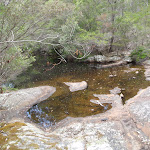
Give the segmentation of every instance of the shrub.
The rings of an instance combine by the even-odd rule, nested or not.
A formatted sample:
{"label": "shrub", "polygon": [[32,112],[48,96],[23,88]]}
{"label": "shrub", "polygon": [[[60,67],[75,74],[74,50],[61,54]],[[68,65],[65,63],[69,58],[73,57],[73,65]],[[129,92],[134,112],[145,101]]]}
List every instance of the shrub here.
{"label": "shrub", "polygon": [[144,47],[140,46],[141,47],[138,47],[134,50],[133,51],[131,54],[131,57],[134,62],[139,63],[149,58],[150,56],[150,49],[148,49]]}

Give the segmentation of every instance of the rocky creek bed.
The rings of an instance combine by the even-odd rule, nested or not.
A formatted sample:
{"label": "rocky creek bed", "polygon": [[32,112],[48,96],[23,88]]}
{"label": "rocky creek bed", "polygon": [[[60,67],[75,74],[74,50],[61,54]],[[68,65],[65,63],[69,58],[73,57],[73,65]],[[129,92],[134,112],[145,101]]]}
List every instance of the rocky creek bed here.
{"label": "rocky creek bed", "polygon": [[[46,86],[34,88],[25,89],[14,92],[3,94],[0,95],[0,104],[1,108],[0,113],[0,148],[5,150],[10,149],[14,150],[21,149],[26,149],[55,150],[59,149],[80,150],[143,150],[150,150],[150,87],[139,91],[137,95],[130,99],[126,101],[125,106],[121,102],[121,97],[116,94],[118,93],[106,94],[98,94],[94,96],[98,98],[98,100],[93,98],[93,102],[98,101],[102,103],[104,102],[113,104],[111,109],[104,113],[86,117],[80,117],[76,118],[68,117],[64,119],[57,123],[56,127],[44,129],[37,125],[31,122],[26,116],[25,112],[33,105],[39,102],[44,100],[55,92],[56,89],[54,87]],[[149,80],[150,72],[148,71],[150,67],[147,62],[145,65],[146,70],[145,75],[148,81]]]}

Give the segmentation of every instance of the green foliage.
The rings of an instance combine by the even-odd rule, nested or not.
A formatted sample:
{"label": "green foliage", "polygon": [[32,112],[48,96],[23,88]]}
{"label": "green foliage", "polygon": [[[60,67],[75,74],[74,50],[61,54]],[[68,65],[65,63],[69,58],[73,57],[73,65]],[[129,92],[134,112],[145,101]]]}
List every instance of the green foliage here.
{"label": "green foliage", "polygon": [[56,1],[52,0],[47,1],[39,0],[26,0],[22,1],[11,0],[7,6],[0,2],[0,85],[5,82],[16,77],[19,74],[25,69],[31,65],[31,63],[35,61],[35,57],[32,56],[34,50],[41,48],[45,43],[48,45],[57,45],[58,41],[57,36],[59,36],[60,27],[64,24],[64,21],[66,17],[66,14],[72,7],[66,3],[65,3],[60,0]]}
{"label": "green foliage", "polygon": [[31,66],[31,63],[36,60],[35,59],[34,57],[29,55],[25,52],[24,52],[18,47],[11,47],[5,51],[5,55],[3,55],[0,66],[0,73],[2,73],[0,77],[1,80],[0,81],[3,82],[14,78],[25,69],[30,66]]}
{"label": "green foliage", "polygon": [[139,47],[134,50],[133,51],[131,54],[131,57],[134,61],[138,62],[142,62],[141,61],[147,58],[150,58],[150,49],[146,49],[145,47]]}
{"label": "green foliage", "polygon": [[7,87],[8,88],[4,87],[3,86],[2,90],[5,94],[5,92],[17,91],[18,89],[17,88],[13,88]]}

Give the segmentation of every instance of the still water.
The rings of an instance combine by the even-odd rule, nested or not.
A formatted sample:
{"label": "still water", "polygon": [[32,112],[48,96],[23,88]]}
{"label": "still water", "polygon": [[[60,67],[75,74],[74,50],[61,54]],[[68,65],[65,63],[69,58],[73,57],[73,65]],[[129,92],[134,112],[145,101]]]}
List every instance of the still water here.
{"label": "still water", "polygon": [[[38,75],[33,76],[30,82],[24,84],[24,87],[30,87],[48,85],[56,87],[56,91],[51,97],[44,101],[40,103],[35,105],[30,109],[28,110],[27,115],[32,121],[46,128],[55,125],[59,121],[69,116],[72,117],[83,117],[93,115],[100,113],[103,113],[111,108],[111,104],[104,104],[105,107],[95,104],[90,102],[91,99],[96,99],[92,94],[110,94],[110,90],[114,89],[116,87],[120,88],[122,93],[124,96],[123,103],[130,98],[136,95],[139,90],[145,88],[150,85],[150,82],[146,81],[144,75],[144,68],[141,66],[125,66],[109,68],[102,68],[98,67],[93,64],[78,64],[72,63],[74,64],[68,63],[70,64],[63,64],[56,66],[53,70],[45,72],[44,70]],[[79,82],[82,81],[86,81],[88,84],[88,88],[82,91],[70,92],[68,87],[62,82]]]}

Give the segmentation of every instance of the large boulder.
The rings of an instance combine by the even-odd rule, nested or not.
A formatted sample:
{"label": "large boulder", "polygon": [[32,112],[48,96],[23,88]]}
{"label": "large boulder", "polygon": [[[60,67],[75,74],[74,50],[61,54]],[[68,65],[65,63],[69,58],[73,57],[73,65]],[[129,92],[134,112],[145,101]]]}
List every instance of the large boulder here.
{"label": "large boulder", "polygon": [[125,56],[123,59],[123,61],[129,63],[133,62],[132,58],[129,56]]}
{"label": "large boulder", "polygon": [[121,57],[117,56],[109,56],[99,55],[95,55],[90,57],[89,57],[84,61],[87,62],[92,62],[101,63],[105,63],[116,62],[122,59]]}
{"label": "large boulder", "polygon": [[101,55],[95,55],[90,57],[89,57],[84,61],[87,62],[96,62],[103,63],[107,61],[105,60],[107,60],[105,56]]}
{"label": "large boulder", "polygon": [[84,62],[88,62],[103,63],[116,63],[121,61],[125,64],[127,63],[131,63],[132,61],[131,56],[130,58],[131,52],[132,51],[127,50],[129,51],[117,51],[109,53],[107,53],[104,55],[94,55],[89,57],[85,60],[84,61]]}
{"label": "large boulder", "polygon": [[83,81],[81,82],[64,82],[68,87],[69,85],[69,89],[72,93],[73,92],[86,89],[87,87],[87,82]]}
{"label": "large boulder", "polygon": [[94,58],[95,62],[98,62],[103,63],[107,61],[107,58],[103,55],[95,55]]}
{"label": "large boulder", "polygon": [[107,57],[107,60],[105,61],[110,62],[115,62],[121,60],[121,57],[117,56],[110,56],[112,57]]}

